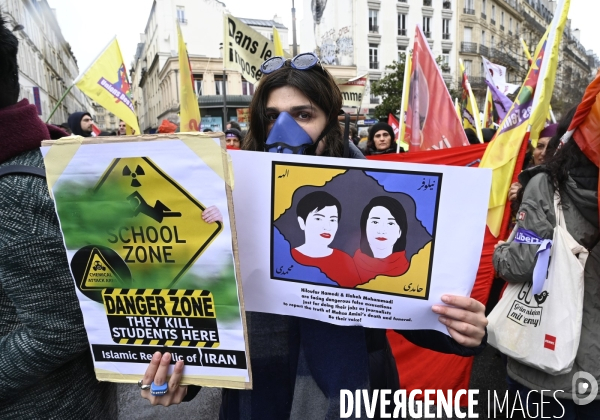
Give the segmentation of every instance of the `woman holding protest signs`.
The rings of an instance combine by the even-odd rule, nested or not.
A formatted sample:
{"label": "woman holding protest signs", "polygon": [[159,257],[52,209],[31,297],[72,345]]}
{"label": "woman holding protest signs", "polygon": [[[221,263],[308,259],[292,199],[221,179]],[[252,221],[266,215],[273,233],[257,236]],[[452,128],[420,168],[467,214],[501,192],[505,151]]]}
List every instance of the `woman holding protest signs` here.
{"label": "woman holding protest signs", "polygon": [[[248,311],[247,315],[253,382],[252,391],[224,390],[221,418],[286,419],[338,418],[340,410],[340,389],[393,389],[399,387],[395,364],[384,330],[339,326],[308,319]],[[314,53],[303,53],[290,60],[275,56],[261,65],[263,77],[254,95],[250,109],[250,128],[243,146],[245,150],[265,151],[339,157],[364,158],[358,149],[344,137],[338,119],[342,105],[342,96],[333,78],[321,65]],[[435,331],[401,331],[405,337],[416,344],[439,351],[469,356],[482,349],[487,322],[482,304],[468,297],[443,296],[442,300],[450,306],[434,305],[432,309],[446,326],[452,338]],[[166,384],[170,355],[156,353],[140,383],[143,397],[155,404],[169,405],[189,398],[198,391],[179,385],[184,363],[177,362],[165,395],[153,396],[148,388],[150,384],[161,385]]]}

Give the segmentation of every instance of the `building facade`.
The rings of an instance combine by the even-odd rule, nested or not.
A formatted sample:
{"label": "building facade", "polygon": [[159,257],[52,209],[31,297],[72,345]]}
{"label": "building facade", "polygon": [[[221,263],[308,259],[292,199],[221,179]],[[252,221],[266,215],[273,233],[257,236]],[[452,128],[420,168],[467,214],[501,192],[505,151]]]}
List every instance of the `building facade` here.
{"label": "building facade", "polygon": [[[481,104],[484,98],[486,87],[482,56],[507,68],[507,82],[521,84],[525,78],[529,68],[529,64],[520,39],[525,41],[532,55],[536,47],[553,18],[557,1],[541,0],[457,0],[463,4],[457,5],[459,45],[457,60],[462,59],[476,97]],[[577,103],[589,81],[596,66],[597,59],[592,51],[586,51],[579,41],[579,30],[572,28],[569,20],[566,25],[559,51],[559,62],[554,92],[553,106],[560,113],[568,107]],[[573,89],[573,82],[578,82],[578,89]]]}
{"label": "building facade", "polygon": [[[314,50],[335,76],[341,79],[367,74],[370,82],[381,79],[390,71],[385,68],[398,60],[400,54],[411,51],[414,41],[416,24],[421,25],[435,57],[441,59],[444,79],[451,85],[456,79],[457,54],[456,35],[457,21],[456,0],[330,0],[325,3],[311,0],[304,0],[304,18],[302,22],[302,42],[305,50]],[[361,113],[372,113],[375,106],[379,103],[379,98],[369,95],[370,83],[368,83],[361,108]]]}
{"label": "building facade", "polygon": [[[229,13],[224,4],[217,0],[154,0],[146,28],[140,39],[130,72],[132,87],[132,95],[142,132],[154,132],[164,118],[179,123],[179,66],[177,52],[177,31],[176,22],[179,22],[186,45],[192,68],[193,77],[202,119],[202,129],[209,128],[216,132],[224,129],[224,92],[227,102],[227,120],[236,120],[236,109],[248,107],[255,87],[243,78],[239,72],[223,70],[222,49],[224,26],[224,15]],[[272,26],[277,27],[283,45],[288,45],[288,31],[279,18],[271,20],[242,19],[247,25],[272,40]]]}
{"label": "building facade", "polygon": [[[79,74],[77,62],[69,44],[63,37],[54,12],[49,6],[46,0],[0,0],[0,9],[19,40],[18,62],[19,66],[20,99],[27,98],[29,102],[37,106],[40,118],[46,121],[55,106]],[[69,114],[79,111],[94,112],[91,102],[80,90],[73,86],[49,121],[54,124],[60,124],[66,122]]]}

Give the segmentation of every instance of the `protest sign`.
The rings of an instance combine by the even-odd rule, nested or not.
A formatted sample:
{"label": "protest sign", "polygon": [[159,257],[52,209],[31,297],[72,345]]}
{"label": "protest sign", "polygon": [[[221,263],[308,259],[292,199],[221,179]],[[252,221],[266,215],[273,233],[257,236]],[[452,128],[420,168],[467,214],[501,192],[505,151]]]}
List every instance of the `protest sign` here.
{"label": "protest sign", "polygon": [[241,20],[230,15],[224,15],[224,68],[229,70],[240,71],[245,80],[251,83],[256,84],[262,76],[260,69],[261,64],[274,55],[274,46],[273,42],[262,35],[241,21]]}
{"label": "protest sign", "polygon": [[360,108],[362,103],[366,86],[367,80],[366,75],[364,75],[350,80],[344,83],[338,85],[343,97],[343,106],[346,107]]}
{"label": "protest sign", "polygon": [[442,294],[469,295],[475,279],[482,247],[491,178],[490,171],[471,168],[411,164],[235,151],[231,151],[236,183],[234,193],[235,208],[239,209],[237,220],[240,261],[247,310],[305,317],[336,324],[395,329],[433,329],[448,333],[430,306],[440,303]]}
{"label": "protest sign", "polygon": [[[54,198],[70,266],[84,318],[98,379],[117,382],[137,382],[145,371],[154,351],[171,351],[174,361],[183,360],[186,365],[183,383],[234,388],[251,388],[251,378],[242,299],[234,256],[237,250],[230,192],[231,179],[227,159],[218,143],[221,139],[198,133],[181,133],[176,136],[158,136],[132,137],[127,139],[99,138],[89,140],[75,137],[44,143],[43,150],[49,188]],[[207,223],[202,219],[204,213],[214,215]]]}

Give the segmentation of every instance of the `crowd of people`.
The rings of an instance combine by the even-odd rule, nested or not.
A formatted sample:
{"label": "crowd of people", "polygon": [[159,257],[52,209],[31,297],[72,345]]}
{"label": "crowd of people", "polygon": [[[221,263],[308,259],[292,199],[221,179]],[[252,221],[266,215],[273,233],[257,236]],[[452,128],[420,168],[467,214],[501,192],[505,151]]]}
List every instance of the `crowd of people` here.
{"label": "crowd of people", "polygon": [[[116,419],[116,386],[95,380],[92,358],[66,255],[60,228],[43,174],[19,173],[15,165],[43,168],[40,141],[68,136],[68,132],[40,121],[35,107],[19,97],[17,40],[0,18],[0,172],[0,201],[0,418]],[[223,389],[220,419],[333,419],[339,417],[341,389],[400,389],[402,385],[385,330],[332,324],[296,317],[247,311],[248,337],[253,379],[253,390]],[[597,190],[599,169],[587,159],[574,140],[559,148],[560,137],[567,123],[546,127],[532,152],[532,160],[511,190],[510,198],[527,217],[518,217],[515,225],[549,239],[556,222],[552,203],[555,189],[560,193],[569,232],[591,252],[585,271],[585,299],[581,341],[573,372],[556,377],[509,359],[507,371],[517,393],[532,389],[561,390],[567,419],[600,419],[600,400],[583,407],[573,403],[571,397],[573,373],[582,369],[600,379],[600,330],[595,322],[600,318],[600,258]],[[225,130],[227,146],[264,153],[272,127],[290,117],[306,133],[310,143],[303,146],[304,154],[361,159],[365,156],[397,152],[394,129],[384,122],[373,125],[367,133],[351,129],[347,138],[338,117],[342,106],[342,96],[333,77],[311,52],[290,59],[273,57],[260,67],[264,75],[253,96],[247,134],[231,120]],[[449,334],[428,330],[395,331],[414,344],[443,353],[470,356],[478,355],[487,344],[485,305],[469,297],[445,295],[442,304],[431,307]],[[140,383],[141,396],[155,405],[177,404],[194,398],[200,388],[180,384],[185,365],[179,360],[169,378],[170,353],[155,353]],[[531,278],[535,261],[535,248],[514,242],[500,242],[494,254],[494,264],[499,276],[509,282],[528,282]],[[73,134],[90,137],[93,123],[90,113],[80,112],[70,115],[67,126]],[[152,382],[157,386],[169,385],[160,396],[149,389]]]}

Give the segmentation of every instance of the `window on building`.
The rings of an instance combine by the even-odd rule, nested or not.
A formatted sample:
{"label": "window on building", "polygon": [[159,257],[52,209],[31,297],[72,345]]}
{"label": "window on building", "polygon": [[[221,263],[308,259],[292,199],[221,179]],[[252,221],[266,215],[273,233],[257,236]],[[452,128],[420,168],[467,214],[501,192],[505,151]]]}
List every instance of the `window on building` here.
{"label": "window on building", "polygon": [[487,9],[487,4],[486,0],[482,0],[481,7],[481,12],[485,14]]}
{"label": "window on building", "polygon": [[465,72],[467,75],[471,75],[472,73],[472,60],[464,60],[464,64]]}
{"label": "window on building", "polygon": [[472,28],[468,27],[464,27],[463,30],[463,39],[465,43],[470,43],[472,38]]}
{"label": "window on building", "polygon": [[491,39],[490,46],[491,48],[495,48],[495,39],[494,35],[491,35]]}
{"label": "window on building", "polygon": [[512,31],[513,21],[512,17],[509,17],[509,29],[508,29],[511,33]]}
{"label": "window on building", "polygon": [[504,11],[501,11],[501,19],[500,24],[503,28],[504,26]]}
{"label": "window on building", "polygon": [[450,39],[450,20],[448,19],[443,19],[442,22],[442,31],[443,39],[448,40],[446,39]]}
{"label": "window on building", "polygon": [[242,94],[245,95],[253,95],[254,93],[254,85],[246,80],[247,79],[242,78]]}
{"label": "window on building", "polygon": [[369,68],[372,69],[379,69],[378,54],[378,44],[369,44]]}
{"label": "window on building", "polygon": [[429,38],[431,37],[431,29],[430,27],[431,17],[427,16],[423,16],[423,30],[426,37]]}
{"label": "window on building", "polygon": [[194,88],[197,95],[200,96],[203,94],[203,75],[201,74],[195,74],[193,75],[194,83]]}
{"label": "window on building", "polygon": [[516,30],[515,34],[518,35],[519,33],[519,22],[516,22]]}
{"label": "window on building", "polygon": [[398,61],[400,61],[403,54],[406,55],[406,46],[398,46]]}
{"label": "window on building", "polygon": [[406,36],[406,14],[400,13],[398,15],[398,35],[401,36]]}
{"label": "window on building", "polygon": [[465,0],[465,8],[469,10],[474,10],[474,0]]}
{"label": "window on building", "polygon": [[482,29],[481,36],[481,45],[486,45],[486,32],[483,30]]}
{"label": "window on building", "polygon": [[494,22],[495,24],[496,14],[496,7],[493,3],[491,7],[491,20],[495,21]]}
{"label": "window on building", "polygon": [[187,21],[185,17],[185,7],[183,6],[176,6],[177,20],[181,23],[187,23]]}
{"label": "window on building", "polygon": [[377,10],[369,9],[369,31],[372,32],[378,32],[378,12]]}
{"label": "window on building", "polygon": [[215,85],[216,95],[223,95],[223,76],[221,75],[215,75],[214,77],[215,81]]}
{"label": "window on building", "polygon": [[441,60],[441,68],[444,73],[446,73],[450,72],[450,50],[444,50],[442,51]]}

